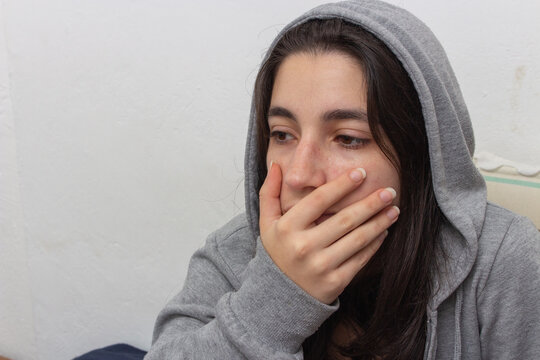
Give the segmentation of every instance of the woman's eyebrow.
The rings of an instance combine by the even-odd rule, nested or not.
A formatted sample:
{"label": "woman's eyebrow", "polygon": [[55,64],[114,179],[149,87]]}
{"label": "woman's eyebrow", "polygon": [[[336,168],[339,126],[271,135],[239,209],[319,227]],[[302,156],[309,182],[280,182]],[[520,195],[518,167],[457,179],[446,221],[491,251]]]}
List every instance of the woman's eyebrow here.
{"label": "woman's eyebrow", "polygon": [[367,122],[368,120],[367,114],[364,110],[348,109],[337,109],[325,113],[323,116],[324,121],[337,120],[346,120],[350,119],[363,121]]}
{"label": "woman's eyebrow", "polygon": [[296,122],[297,120],[293,113],[288,110],[285,108],[278,106],[274,106],[269,109],[267,117],[269,117],[268,118],[273,116],[278,117],[282,117],[287,118]]}
{"label": "woman's eyebrow", "polygon": [[[323,121],[327,122],[334,120],[346,120],[350,119],[368,122],[367,114],[364,110],[349,109],[336,109],[324,113],[322,117]],[[287,118],[296,122],[298,121],[295,116],[292,112],[287,109],[280,106],[275,106],[270,108],[268,112],[268,117],[274,116]]]}

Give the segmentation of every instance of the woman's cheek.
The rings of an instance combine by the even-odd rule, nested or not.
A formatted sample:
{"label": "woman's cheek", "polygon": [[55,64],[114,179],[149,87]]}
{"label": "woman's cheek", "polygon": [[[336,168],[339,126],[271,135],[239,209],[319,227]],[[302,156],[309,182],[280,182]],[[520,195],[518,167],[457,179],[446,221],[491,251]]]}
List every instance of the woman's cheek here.
{"label": "woman's cheek", "polygon": [[279,164],[283,168],[287,162],[287,159],[289,155],[289,149],[285,146],[281,146],[270,143],[267,151],[266,160],[267,168],[269,169],[271,161]]}
{"label": "woman's cheek", "polygon": [[377,171],[373,170],[371,172],[371,178],[369,172],[361,187],[365,184],[365,188],[368,193],[364,195],[366,196],[370,194],[379,189],[390,187],[394,189],[397,194],[396,198],[393,202],[394,205],[399,205],[400,185],[399,177],[397,173],[393,167],[389,162],[385,162],[385,166],[381,168],[377,169]]}
{"label": "woman's cheek", "polygon": [[384,155],[372,154],[373,155],[358,161],[342,163],[339,167],[334,169],[333,177],[336,177],[353,168],[361,167],[366,170],[366,178],[358,188],[342,199],[339,203],[340,207],[347,206],[368,196],[374,192],[382,188],[391,187],[395,189],[398,195],[393,203],[399,206],[398,202],[400,189],[400,184],[399,177],[396,170]]}

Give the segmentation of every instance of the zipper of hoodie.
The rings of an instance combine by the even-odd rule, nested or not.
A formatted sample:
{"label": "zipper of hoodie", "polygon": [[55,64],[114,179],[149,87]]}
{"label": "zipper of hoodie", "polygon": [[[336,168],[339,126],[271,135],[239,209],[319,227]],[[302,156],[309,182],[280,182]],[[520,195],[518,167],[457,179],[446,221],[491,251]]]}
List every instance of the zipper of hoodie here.
{"label": "zipper of hoodie", "polygon": [[463,291],[462,286],[459,286],[456,293],[455,314],[454,313],[455,318],[454,322],[455,322],[454,348],[454,355],[453,360],[461,360],[461,317],[463,297]]}
{"label": "zipper of hoodie", "polygon": [[424,355],[424,360],[431,360],[435,358],[436,348],[435,344],[436,344],[435,338],[437,322],[437,311],[431,312],[428,310],[427,324],[427,328],[426,341]]}

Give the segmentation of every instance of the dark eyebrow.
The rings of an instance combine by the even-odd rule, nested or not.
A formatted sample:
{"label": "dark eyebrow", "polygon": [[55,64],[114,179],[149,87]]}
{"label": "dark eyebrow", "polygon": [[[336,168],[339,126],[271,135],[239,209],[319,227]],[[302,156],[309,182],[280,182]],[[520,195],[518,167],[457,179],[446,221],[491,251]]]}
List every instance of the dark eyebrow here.
{"label": "dark eyebrow", "polygon": [[[368,122],[367,114],[364,110],[348,109],[337,109],[326,112],[321,119],[326,122],[334,120],[344,120],[351,119]],[[285,108],[279,106],[275,106],[269,109],[268,116],[269,117],[275,116],[287,118],[296,122],[298,122],[294,114]]]}
{"label": "dark eyebrow", "polygon": [[328,112],[324,114],[323,118],[325,121],[336,120],[344,120],[351,119],[363,121],[367,122],[368,120],[367,114],[364,110],[346,109],[337,109]]}
{"label": "dark eyebrow", "polygon": [[276,106],[269,109],[267,117],[269,117],[267,118],[274,116],[278,117],[282,117],[290,119],[296,122],[297,120],[295,116],[288,110],[284,108],[279,106]]}

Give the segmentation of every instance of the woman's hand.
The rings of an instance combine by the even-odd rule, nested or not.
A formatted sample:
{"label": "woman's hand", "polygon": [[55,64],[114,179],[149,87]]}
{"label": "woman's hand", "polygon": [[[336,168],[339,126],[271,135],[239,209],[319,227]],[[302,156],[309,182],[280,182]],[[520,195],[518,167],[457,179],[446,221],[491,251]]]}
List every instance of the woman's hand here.
{"label": "woman's hand", "polygon": [[323,303],[330,304],[337,298],[354,277],[365,265],[379,248],[387,234],[387,228],[396,221],[399,214],[398,208],[390,205],[396,194],[393,189],[379,189],[365,198],[346,207],[318,225],[314,224],[326,210],[360,185],[365,177],[363,170],[355,169],[319,187],[303,198],[285,214],[281,214],[280,195],[282,177],[279,165],[273,163],[260,190],[260,229],[262,242],[266,250],[277,266],[292,280],[305,291]]}

